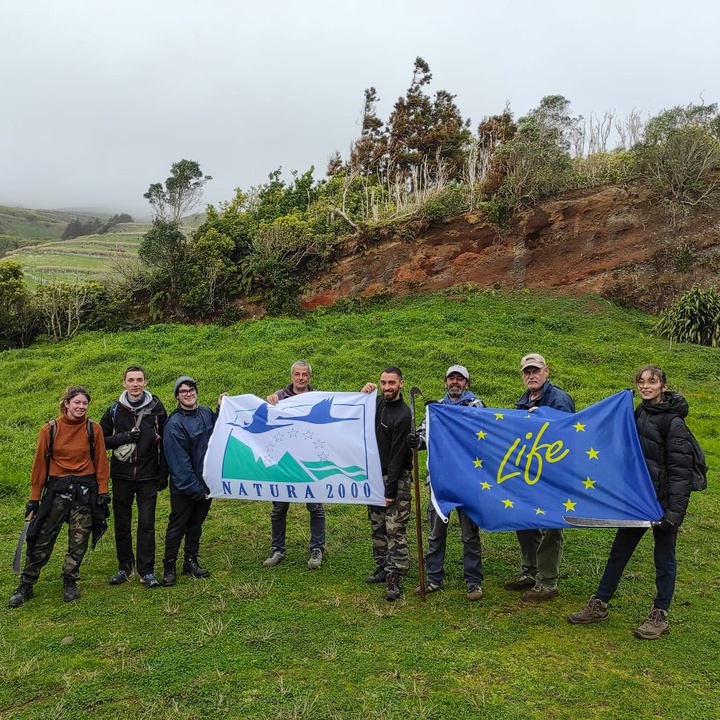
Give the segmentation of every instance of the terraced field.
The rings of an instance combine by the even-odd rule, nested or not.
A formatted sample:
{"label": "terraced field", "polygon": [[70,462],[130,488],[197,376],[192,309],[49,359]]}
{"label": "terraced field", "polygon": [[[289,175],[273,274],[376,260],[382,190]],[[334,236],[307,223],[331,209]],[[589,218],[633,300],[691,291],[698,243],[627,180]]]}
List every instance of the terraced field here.
{"label": "terraced field", "polygon": [[143,235],[149,230],[149,225],[134,223],[123,223],[106,234],[84,236],[64,241],[60,240],[52,240],[23,247],[6,255],[22,265],[28,285],[32,286],[52,280],[71,281],[78,279],[87,280],[105,278],[118,272],[118,265],[136,259],[139,245]]}

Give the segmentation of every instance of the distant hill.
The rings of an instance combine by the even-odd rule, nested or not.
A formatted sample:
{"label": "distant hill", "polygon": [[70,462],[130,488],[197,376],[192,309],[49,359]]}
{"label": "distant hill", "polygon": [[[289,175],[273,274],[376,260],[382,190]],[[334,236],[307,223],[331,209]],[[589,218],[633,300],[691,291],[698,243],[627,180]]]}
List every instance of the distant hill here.
{"label": "distant hill", "polygon": [[107,234],[82,236],[69,240],[61,240],[62,235],[69,222],[77,219],[86,220],[93,218],[108,219],[111,214],[92,209],[38,210],[0,206],[0,257],[10,257],[20,263],[30,286],[49,280],[72,280],[79,277],[85,280],[99,279],[117,272],[117,263],[136,259],[140,241],[149,228],[149,224],[137,223],[123,223],[114,227]]}

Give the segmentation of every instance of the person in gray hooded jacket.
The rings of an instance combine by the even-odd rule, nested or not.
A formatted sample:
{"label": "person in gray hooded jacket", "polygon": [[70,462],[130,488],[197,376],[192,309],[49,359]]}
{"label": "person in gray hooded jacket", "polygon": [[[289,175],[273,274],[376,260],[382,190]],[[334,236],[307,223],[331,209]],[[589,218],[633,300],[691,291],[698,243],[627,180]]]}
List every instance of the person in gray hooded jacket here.
{"label": "person in gray hooded jacket", "polygon": [[[118,564],[118,570],[109,581],[111,585],[120,585],[132,577],[136,566],[142,583],[149,589],[161,587],[154,573],[155,553],[155,523],[157,492],[167,486],[168,472],[162,448],[161,436],[168,415],[161,401],[145,389],[147,385],[145,369],[135,364],[125,370],[123,381],[124,390],[119,399],[108,408],[100,421],[107,449],[112,451],[110,466],[113,494],[114,531]],[[132,533],[133,502],[138,508],[137,533],[137,555],[133,554]]]}

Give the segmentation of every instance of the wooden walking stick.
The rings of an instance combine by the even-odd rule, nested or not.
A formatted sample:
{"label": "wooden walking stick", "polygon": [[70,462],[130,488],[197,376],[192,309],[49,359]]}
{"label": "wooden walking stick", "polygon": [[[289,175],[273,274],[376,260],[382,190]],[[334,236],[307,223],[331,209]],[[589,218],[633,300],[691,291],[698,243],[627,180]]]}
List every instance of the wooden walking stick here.
{"label": "wooden walking stick", "polygon": [[[417,535],[418,551],[418,562],[420,586],[420,596],[423,602],[426,600],[426,589],[424,569],[424,560],[420,506],[419,472],[418,453],[417,448],[413,448],[413,472]],[[415,412],[415,395],[424,396],[421,390],[416,386],[411,388],[410,393],[410,401],[411,417],[413,432],[417,431]]]}

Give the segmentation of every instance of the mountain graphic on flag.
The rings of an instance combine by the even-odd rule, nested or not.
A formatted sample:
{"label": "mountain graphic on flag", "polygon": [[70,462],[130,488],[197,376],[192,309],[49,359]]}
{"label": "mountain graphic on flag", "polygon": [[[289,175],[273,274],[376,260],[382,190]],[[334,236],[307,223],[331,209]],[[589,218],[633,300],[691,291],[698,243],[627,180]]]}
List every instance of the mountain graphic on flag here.
{"label": "mountain graphic on flag", "polygon": [[340,475],[355,482],[363,482],[368,478],[361,467],[356,466],[341,467],[330,461],[299,461],[286,451],[276,463],[267,463],[261,458],[256,458],[253,450],[237,438],[231,435],[228,439],[223,459],[222,477],[228,479],[238,479],[259,482],[290,483],[309,483],[324,480],[333,476]]}

